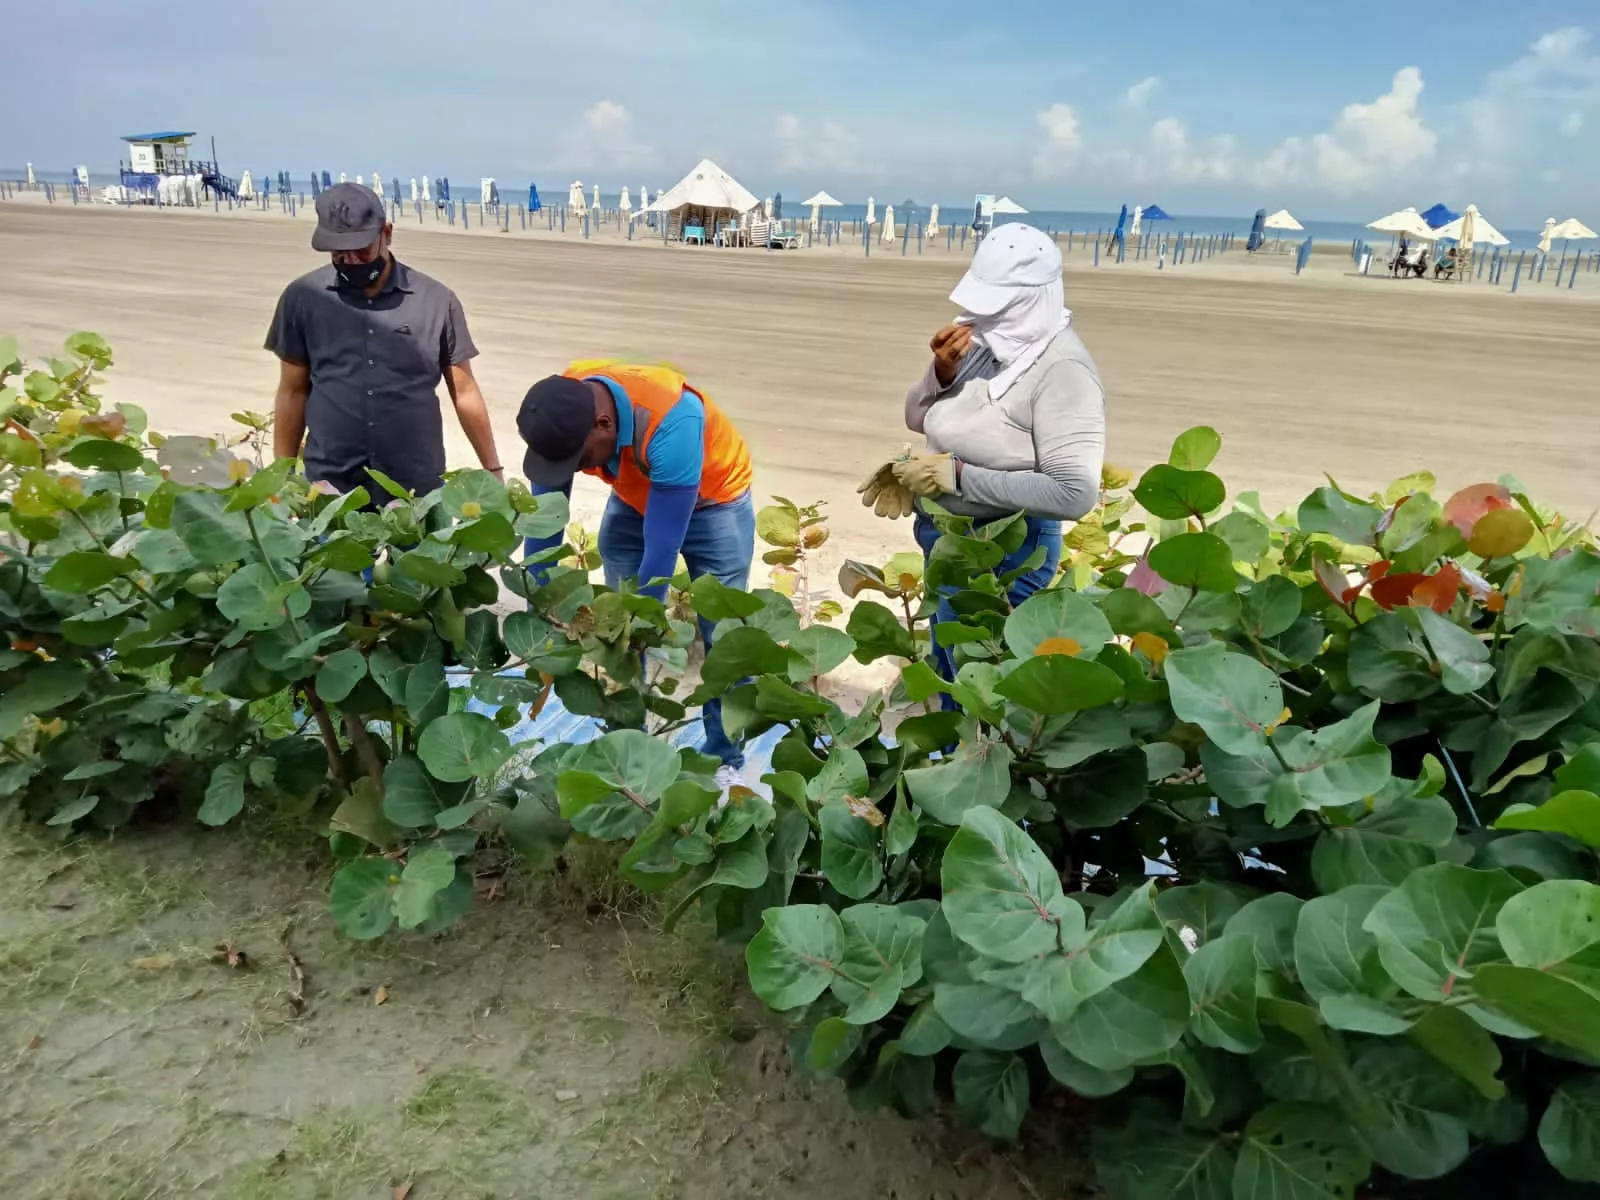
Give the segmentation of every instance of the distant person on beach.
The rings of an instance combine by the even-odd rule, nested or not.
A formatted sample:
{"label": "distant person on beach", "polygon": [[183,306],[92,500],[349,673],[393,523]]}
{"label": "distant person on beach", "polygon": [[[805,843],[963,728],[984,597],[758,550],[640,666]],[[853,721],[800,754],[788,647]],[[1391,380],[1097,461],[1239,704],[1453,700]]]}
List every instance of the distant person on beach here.
{"label": "distant person on beach", "polygon": [[[1080,519],[1098,503],[1105,442],[1104,396],[1098,371],[1064,304],[1061,255],[1052,238],[1028,224],[1007,224],[996,228],[978,247],[969,270],[949,296],[964,312],[931,339],[932,362],[904,400],[907,428],[927,436],[926,453],[884,465],[862,485],[863,502],[888,516],[911,507],[910,497],[929,498],[951,512],[986,522],[1025,512],[1027,532],[1020,547],[995,568],[997,575],[1018,569],[1040,550],[1043,560],[1010,584],[1010,601],[1015,606],[1052,582],[1059,566],[1063,521]],[[930,552],[940,533],[917,502],[914,533],[925,554]],[[953,668],[947,650],[935,648],[943,669]]]}
{"label": "distant person on beach", "polygon": [[[602,478],[613,489],[599,528],[598,546],[608,587],[633,579],[643,594],[662,599],[681,553],[691,578],[709,575],[730,588],[747,588],[755,544],[751,457],[743,437],[715,404],[671,368],[603,361],[573,362],[564,373],[537,381],[523,398],[517,427],[527,447],[523,467],[535,493],[569,492],[576,472]],[[720,700],[704,705],[705,752],[723,761],[718,780],[724,790],[742,782],[743,750],[723,730]],[[530,559],[561,544],[560,533],[545,539],[528,539],[524,552]],[[702,633],[709,647],[712,625],[702,620]]]}
{"label": "distant person on beach", "polygon": [[274,447],[279,458],[303,456],[306,476],[347,491],[364,486],[373,498],[384,494],[367,473],[375,469],[418,494],[438,488],[446,462],[437,387],[443,378],[462,427],[483,468],[504,477],[486,407],[469,362],[477,354],[459,300],[448,287],[398,261],[391,252],[392,230],[377,194],[363,186],[344,182],[321,192],[316,202],[318,221],[311,247],[330,255],[331,263],[293,281],[281,294],[264,346],[281,360],[275,406]]}

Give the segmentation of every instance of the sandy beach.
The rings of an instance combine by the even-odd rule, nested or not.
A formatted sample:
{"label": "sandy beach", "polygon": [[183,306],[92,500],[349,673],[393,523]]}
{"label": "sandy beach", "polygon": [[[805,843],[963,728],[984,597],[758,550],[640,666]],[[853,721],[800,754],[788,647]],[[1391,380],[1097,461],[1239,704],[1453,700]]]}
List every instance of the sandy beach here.
{"label": "sandy beach", "polygon": [[[1138,468],[1163,458],[1173,435],[1192,424],[1213,424],[1225,437],[1217,468],[1234,490],[1259,489],[1270,506],[1288,504],[1329,475],[1358,493],[1425,466],[1450,488],[1509,472],[1580,520],[1600,503],[1586,433],[1600,357],[1593,331],[1600,276],[1580,275],[1576,289],[1439,284],[1354,275],[1347,255],[1322,254],[1297,278],[1289,255],[1229,255],[1159,272],[1152,261],[1095,267],[1081,244],[1066,258],[1068,302],[1107,384],[1110,458]],[[754,448],[759,503],[772,494],[830,502],[837,554],[872,557],[907,544],[910,529],[877,520],[857,505],[853,488],[867,469],[902,444],[901,397],[925,364],[927,337],[953,314],[946,297],[967,259],[937,239],[903,257],[895,245],[863,258],[859,244],[783,253],[668,247],[642,234],[631,244],[613,223],[586,241],[579,230],[520,229],[449,228],[432,215],[396,225],[396,254],[458,292],[481,354],[476,363],[507,465],[521,461],[513,414],[529,383],[577,357],[618,356],[676,363],[733,416]],[[0,297],[0,329],[20,336],[25,354],[46,355],[79,328],[103,333],[117,352],[107,395],[146,406],[156,429],[216,434],[238,408],[271,409],[277,364],[260,346],[281,287],[321,260],[309,247],[311,213],[121,210],[24,198],[0,203],[0,250],[11,281]],[[603,490],[583,480],[574,510],[592,522]],[[451,465],[472,463],[465,441],[447,418]]]}

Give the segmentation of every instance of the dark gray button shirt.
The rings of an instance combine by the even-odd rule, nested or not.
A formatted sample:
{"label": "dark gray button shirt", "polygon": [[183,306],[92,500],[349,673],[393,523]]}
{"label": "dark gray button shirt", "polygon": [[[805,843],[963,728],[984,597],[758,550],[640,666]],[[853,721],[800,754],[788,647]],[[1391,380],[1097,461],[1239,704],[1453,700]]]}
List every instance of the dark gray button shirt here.
{"label": "dark gray button shirt", "polygon": [[264,346],[282,359],[310,366],[310,391],[306,411],[308,438],[303,455],[307,476],[346,489],[368,485],[365,468],[373,467],[420,494],[438,486],[445,463],[441,411],[437,388],[446,369],[477,355],[461,306],[451,288],[396,261],[383,290],[375,297],[340,290],[331,263],[293,281],[281,295]]}

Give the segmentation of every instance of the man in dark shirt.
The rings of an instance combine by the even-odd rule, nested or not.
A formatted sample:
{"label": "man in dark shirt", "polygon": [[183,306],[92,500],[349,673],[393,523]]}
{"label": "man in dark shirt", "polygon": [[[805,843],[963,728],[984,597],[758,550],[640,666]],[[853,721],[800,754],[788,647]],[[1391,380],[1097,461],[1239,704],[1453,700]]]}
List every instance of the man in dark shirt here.
{"label": "man in dark shirt", "polygon": [[280,298],[264,346],[282,360],[275,405],[274,446],[279,458],[303,455],[307,477],[347,491],[359,486],[380,497],[366,471],[373,468],[418,494],[437,488],[445,465],[442,421],[436,388],[443,377],[463,430],[484,468],[504,478],[486,406],[469,364],[476,353],[458,297],[441,283],[397,261],[391,252],[392,227],[375,192],[358,184],[338,184],[319,195],[313,249],[329,253],[332,263],[291,282]]}

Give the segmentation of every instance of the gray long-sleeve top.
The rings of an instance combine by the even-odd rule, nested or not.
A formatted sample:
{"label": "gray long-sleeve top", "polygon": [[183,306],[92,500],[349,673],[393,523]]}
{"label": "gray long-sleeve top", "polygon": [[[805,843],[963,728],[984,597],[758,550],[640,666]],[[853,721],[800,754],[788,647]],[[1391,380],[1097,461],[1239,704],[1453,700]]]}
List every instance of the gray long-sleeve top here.
{"label": "gray long-sleeve top", "polygon": [[1021,511],[1038,518],[1076,520],[1090,511],[1098,501],[1105,442],[1104,392],[1093,359],[1071,325],[1057,334],[1045,351],[996,402],[990,399],[986,382],[1002,369],[990,351],[975,344],[961,362],[949,388],[940,386],[932,364],[906,397],[905,413],[907,428],[925,435],[931,451],[953,454],[963,462],[959,494],[937,498],[949,511],[987,521]]}

